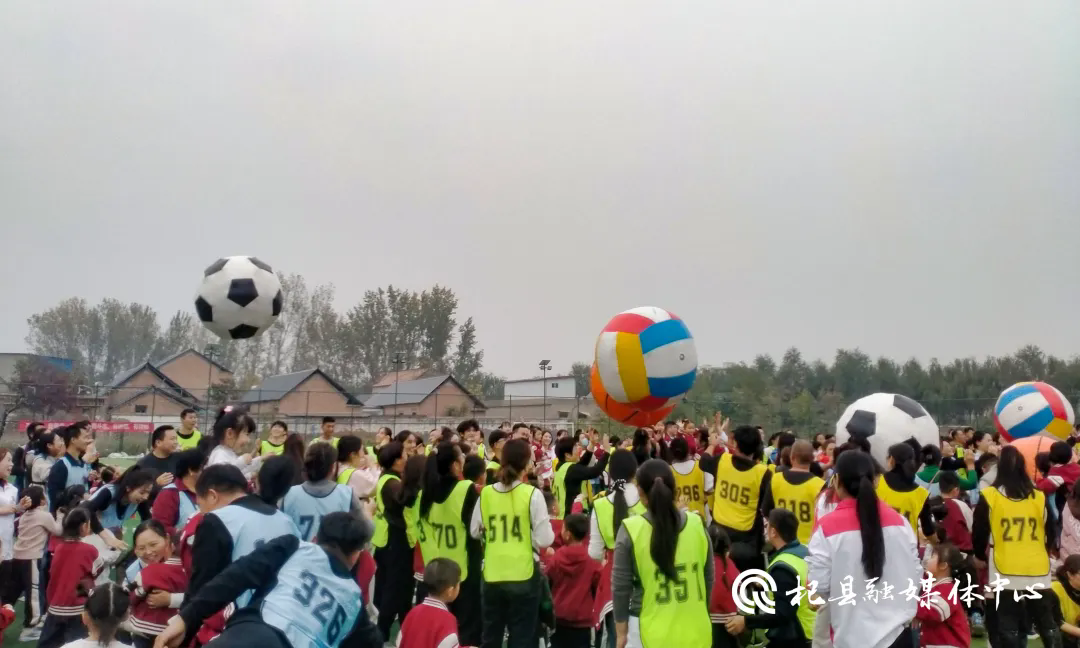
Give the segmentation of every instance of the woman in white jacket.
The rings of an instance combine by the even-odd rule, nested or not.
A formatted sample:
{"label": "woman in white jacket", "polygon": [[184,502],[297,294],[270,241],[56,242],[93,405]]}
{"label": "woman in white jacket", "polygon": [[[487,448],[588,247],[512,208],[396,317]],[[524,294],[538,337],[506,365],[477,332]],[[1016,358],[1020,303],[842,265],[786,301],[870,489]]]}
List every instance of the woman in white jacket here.
{"label": "woman in white jacket", "polygon": [[256,428],[255,422],[245,409],[232,406],[227,406],[220,411],[214,424],[212,441],[215,445],[208,458],[207,466],[218,464],[231,464],[239,468],[246,478],[250,479],[257,473],[263,459],[245,451]]}

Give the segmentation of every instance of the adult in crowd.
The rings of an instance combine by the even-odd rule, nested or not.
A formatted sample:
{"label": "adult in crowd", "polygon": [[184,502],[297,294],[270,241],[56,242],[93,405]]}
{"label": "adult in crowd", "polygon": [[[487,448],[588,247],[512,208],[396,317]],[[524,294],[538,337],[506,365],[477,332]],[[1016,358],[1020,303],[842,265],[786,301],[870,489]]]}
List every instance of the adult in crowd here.
{"label": "adult in crowd", "polygon": [[201,432],[196,428],[197,416],[195,409],[188,408],[181,411],[180,416],[181,422],[181,426],[177,433],[177,442],[180,450],[194,449],[197,447],[202,437]]}
{"label": "adult in crowd", "polygon": [[[469,444],[472,448],[473,453],[482,458],[486,458],[486,450],[484,446],[482,430],[478,421],[474,419],[468,419],[458,424],[457,431],[462,440]],[[376,442],[379,440],[377,436]]]}
{"label": "adult in crowd", "polygon": [[670,466],[661,460],[648,460],[637,470],[636,481],[647,510],[643,515],[626,517],[617,534],[613,560],[612,589],[617,648],[654,648],[664,646],[711,646],[712,628],[708,607],[714,576],[714,565],[711,544],[702,519],[675,507],[675,479]]}
{"label": "adult in crowd", "polygon": [[437,558],[445,558],[454,561],[461,570],[460,594],[448,607],[457,620],[459,640],[465,645],[479,645],[481,641],[481,567],[483,551],[480,541],[470,536],[468,529],[479,494],[470,481],[463,479],[465,457],[458,445],[441,441],[427,460],[424,487],[419,501],[418,518],[418,535],[424,562],[429,562]]}
{"label": "adult in crowd", "polygon": [[280,456],[287,458],[292,464],[294,468],[294,485],[304,482],[304,461],[306,450],[305,442],[302,435],[294,432],[288,435],[283,445],[283,451]]}
{"label": "adult in crowd", "polygon": [[13,457],[13,466],[11,480],[20,493],[29,483],[31,479],[30,471],[37,453],[39,434],[45,430],[44,424],[36,421],[31,421],[26,428],[27,442],[14,450]]}
{"label": "adult in crowd", "polygon": [[[586,435],[582,435],[580,443],[570,438],[560,439],[556,444],[555,454],[558,464],[553,477],[552,491],[556,498],[557,506],[555,519],[561,520],[571,512],[575,500],[581,493],[583,483],[601,476],[607,467],[608,456],[603,448],[598,447],[595,430]],[[595,464],[590,466],[594,453],[600,458]]]}
{"label": "adult in crowd", "polygon": [[353,491],[356,497],[362,500],[367,500],[372,496],[379,476],[379,472],[364,449],[363,441],[358,437],[353,435],[347,435],[340,438],[337,450],[338,465],[336,479],[336,483],[348,485]]}
{"label": "adult in crowd", "polygon": [[15,575],[14,555],[15,517],[29,506],[30,500],[24,497],[20,502],[15,484],[10,482],[14,464],[13,455],[9,449],[0,447],[0,604],[13,605],[22,593],[18,585],[21,581]]}
{"label": "adult in crowd", "polygon": [[632,451],[613,451],[609,464],[609,473],[613,482],[608,492],[596,499],[590,517],[588,552],[591,558],[602,563],[602,576],[595,594],[593,610],[597,628],[603,625],[606,631],[608,648],[615,648],[615,627],[611,587],[612,558],[615,547],[616,532],[628,516],[644,514],[646,509],[640,498],[635,479],[638,463]]}
{"label": "adult in crowd", "polygon": [[1049,589],[1052,584],[1049,552],[1057,546],[1058,530],[1047,507],[1054,505],[1034,485],[1027,472],[1024,458],[1014,446],[1004,446],[998,460],[996,477],[991,487],[983,489],[973,515],[972,543],[976,558],[987,563],[991,588],[1000,579],[1005,581],[994,605],[988,603],[986,624],[990,642],[996,648],[1019,648],[1025,644],[1028,629],[1023,620],[1033,624],[1045,648],[1061,648],[1062,637],[1059,625],[1055,623],[1051,597],[1034,598],[1025,594],[1034,589]]}
{"label": "adult in crowd", "polygon": [[869,454],[855,449],[843,453],[836,461],[834,488],[838,503],[834,511],[820,518],[811,538],[807,560],[809,581],[818,583],[818,598],[809,601],[813,607],[822,606],[832,595],[836,601],[827,603],[834,648],[915,648],[910,624],[915,615],[918,601],[905,596],[880,597],[872,606],[839,605],[850,589],[851,582],[862,583],[872,579],[885,584],[919,583],[923,575],[914,532],[909,521],[879,499],[875,492],[876,466]]}
{"label": "adult in crowd", "polygon": [[151,517],[161,523],[170,535],[183,530],[187,523],[198,511],[195,488],[206,458],[199,449],[183,450],[170,456],[174,459],[174,470],[175,480],[161,489],[151,506]]}
{"label": "adult in crowd", "polygon": [[685,438],[680,436],[671,441],[671,451],[673,460],[672,468],[676,482],[676,497],[681,506],[697,514],[708,523],[710,519],[707,512],[707,496],[714,491],[715,476],[707,473],[702,470],[699,463],[691,453],[689,444]]}
{"label": "adult in crowd", "polygon": [[322,420],[320,430],[320,435],[313,440],[312,443],[319,443],[317,442],[327,443],[336,448],[340,439],[334,436],[336,421],[335,417],[325,416]]}
{"label": "adult in crowd", "polygon": [[470,520],[469,531],[474,539],[485,538],[482,592],[483,617],[482,648],[503,648],[504,634],[508,634],[507,648],[534,648],[537,642],[541,591],[540,572],[535,551],[548,548],[555,540],[543,493],[524,481],[531,461],[532,450],[526,441],[510,440],[501,449],[501,462],[498,474],[498,482],[484,487]]}
{"label": "adult in crowd", "polygon": [[214,445],[208,457],[207,465],[210,466],[224,463],[237,466],[249,480],[258,472],[263,458],[245,452],[256,429],[256,424],[247,412],[239,407],[227,406],[220,410],[214,424],[212,441]]}
{"label": "adult in crowd", "polygon": [[128,468],[114,483],[106,484],[96,490],[92,497],[82,505],[92,513],[90,520],[92,532],[99,535],[103,529],[109,530],[115,541],[110,542],[106,536],[106,543],[119,550],[126,550],[127,546],[122,541],[124,524],[138,514],[141,521],[150,518],[149,498],[153,484],[153,477],[149,470],[136,465]]}
{"label": "adult in crowd", "polygon": [[275,455],[281,455],[284,450],[284,444],[288,436],[288,425],[283,421],[278,420],[271,423],[268,435],[268,439],[260,441],[259,446],[259,455],[265,458]]}
{"label": "adult in crowd", "polygon": [[763,450],[761,436],[756,428],[749,426],[740,426],[733,431],[734,445],[722,455],[717,463],[712,514],[714,522],[721,526],[731,541],[731,557],[739,571],[764,568],[762,555],[764,536],[764,525],[760,510],[760,505],[768,488],[772,474],[761,460]]}
{"label": "adult in crowd", "polygon": [[762,514],[768,517],[774,508],[781,508],[789,510],[794,514],[798,524],[797,535],[798,541],[804,545],[809,543],[816,519],[815,512],[816,501],[825,484],[824,480],[809,471],[813,462],[813,446],[808,440],[798,440],[791,447],[790,455],[791,467],[772,476],[762,500]]}
{"label": "adult in crowd", "polygon": [[362,517],[359,501],[350,487],[336,482],[336,472],[338,451],[328,443],[309,445],[305,458],[305,469],[306,481],[289,489],[282,502],[281,508],[296,524],[300,532],[300,539],[311,542],[317,537],[321,518],[333,512],[353,512],[358,518]]}
{"label": "adult in crowd", "polygon": [[389,636],[393,623],[403,621],[412,604],[413,580],[413,550],[406,530],[405,511],[415,505],[422,483],[413,484],[406,474],[406,465],[409,459],[402,443],[396,441],[383,447],[379,452],[379,461],[382,472],[376,487],[376,501],[372,542],[378,577],[375,581],[374,604],[379,612],[377,624],[383,636]]}
{"label": "adult in crowd", "polygon": [[886,465],[886,472],[877,483],[876,492],[879,499],[899,513],[908,520],[917,535],[921,525],[922,534],[928,539],[935,533],[936,525],[928,504],[929,492],[916,483],[918,465],[916,449],[908,443],[900,443],[889,446]]}
{"label": "adult in crowd", "polygon": [[63,429],[62,433],[67,452],[51,467],[46,485],[46,491],[51,511],[55,512],[56,504],[65,490],[72,486],[81,485],[88,488],[89,477],[98,458],[95,453],[87,451],[93,441],[90,421],[83,420]]}
{"label": "adult in crowd", "polygon": [[151,503],[161,488],[173,482],[176,471],[176,459],[175,454],[179,448],[177,431],[170,425],[163,425],[158,427],[151,433],[151,451],[139,459],[136,464],[148,471],[153,476],[155,483],[151,495]]}
{"label": "adult in crowd", "polygon": [[28,485],[38,485],[45,489],[52,466],[65,454],[66,446],[59,429],[54,431],[41,430],[37,433],[35,448],[32,454],[33,459],[28,476]]}

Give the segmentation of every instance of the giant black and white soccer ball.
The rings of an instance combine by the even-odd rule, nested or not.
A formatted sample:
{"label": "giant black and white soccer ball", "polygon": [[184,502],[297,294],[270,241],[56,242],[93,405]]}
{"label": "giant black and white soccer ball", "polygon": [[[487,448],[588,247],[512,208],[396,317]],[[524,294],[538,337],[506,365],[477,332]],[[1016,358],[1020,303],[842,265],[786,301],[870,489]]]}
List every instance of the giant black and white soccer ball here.
{"label": "giant black and white soccer ball", "polygon": [[245,339],[257,336],[273,325],[282,310],[284,298],[280,281],[270,266],[257,258],[249,256],[232,256],[217,260],[206,269],[195,299],[195,310],[201,322],[210,330],[224,339]]}
{"label": "giant black and white soccer ball", "polygon": [[884,467],[890,446],[913,438],[922,446],[939,443],[939,431],[936,423],[927,411],[916,401],[903,395],[887,393],[876,393],[860,399],[848,406],[836,424],[835,442],[839,445],[853,439],[864,439],[869,442],[872,456]]}

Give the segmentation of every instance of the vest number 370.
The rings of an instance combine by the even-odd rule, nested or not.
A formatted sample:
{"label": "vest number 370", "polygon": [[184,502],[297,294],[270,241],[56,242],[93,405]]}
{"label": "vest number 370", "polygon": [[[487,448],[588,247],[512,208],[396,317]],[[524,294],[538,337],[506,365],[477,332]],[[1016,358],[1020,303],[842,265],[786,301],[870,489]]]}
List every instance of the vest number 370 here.
{"label": "vest number 370", "polygon": [[[688,601],[690,596],[689,585],[685,574],[688,568],[687,564],[676,564],[675,569],[676,579],[673,581],[667,578],[659,568],[655,572],[654,577],[659,585],[655,600],[657,604],[665,605],[671,602],[674,594],[674,601],[678,603],[684,603]],[[688,567],[697,588],[697,600],[704,601],[704,593],[698,576],[701,569],[700,565],[695,562]]]}
{"label": "vest number 370", "polygon": [[499,542],[499,530],[501,527],[502,535],[502,542],[509,542],[511,537],[519,541],[525,541],[521,529],[521,521],[519,516],[513,516],[512,522],[508,522],[508,515],[490,515],[488,521],[488,542]]}
{"label": "vest number 370", "polygon": [[1037,520],[1033,517],[1014,517],[1010,518],[1001,518],[1002,534],[1003,541],[1024,541],[1025,529],[1030,529],[1030,540],[1037,541]]}
{"label": "vest number 370", "polygon": [[[300,576],[302,586],[293,589],[293,597],[303,606],[310,608],[314,618],[326,627],[327,639],[331,644],[336,643],[346,619],[346,611],[341,605],[337,604],[330,590],[325,587],[319,588],[318,579],[308,571],[303,571]],[[315,607],[311,608],[317,589],[319,600]]]}
{"label": "vest number 370", "polygon": [[740,504],[747,507],[750,503],[750,488],[746,486],[742,487],[720,480],[717,491],[719,498],[729,500],[730,502]]}

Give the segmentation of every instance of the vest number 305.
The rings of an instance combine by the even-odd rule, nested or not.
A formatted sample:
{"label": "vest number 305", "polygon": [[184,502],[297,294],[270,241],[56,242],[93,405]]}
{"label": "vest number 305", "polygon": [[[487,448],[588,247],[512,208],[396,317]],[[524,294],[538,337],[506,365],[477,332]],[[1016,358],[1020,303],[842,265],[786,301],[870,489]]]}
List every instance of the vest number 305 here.
{"label": "vest number 305", "polygon": [[740,487],[729,483],[725,481],[720,481],[717,490],[718,496],[722,499],[726,499],[733,503],[737,503],[747,507],[750,503],[750,488],[746,486]]}

